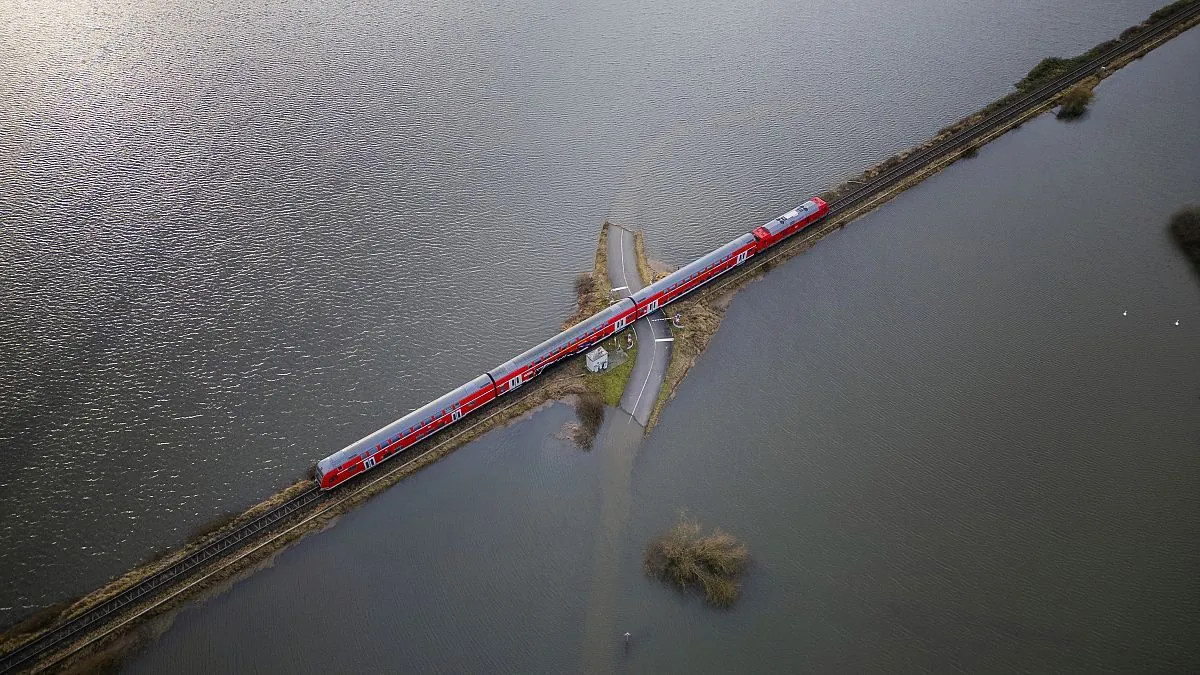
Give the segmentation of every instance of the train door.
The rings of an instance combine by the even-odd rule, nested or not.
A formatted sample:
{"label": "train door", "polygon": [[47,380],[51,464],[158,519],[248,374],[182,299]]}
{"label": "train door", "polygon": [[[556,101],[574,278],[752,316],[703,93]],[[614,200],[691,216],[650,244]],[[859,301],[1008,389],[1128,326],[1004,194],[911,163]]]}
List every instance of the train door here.
{"label": "train door", "polygon": [[647,309],[647,313],[650,313],[654,311],[658,308],[659,302],[658,300],[652,300],[649,304]]}
{"label": "train door", "polygon": [[462,416],[462,409],[454,409],[451,414],[452,422],[457,422]]}
{"label": "train door", "polygon": [[369,455],[363,459],[363,463],[364,467],[364,471],[373,468],[377,463],[375,458],[373,455]]}
{"label": "train door", "polygon": [[744,263],[748,256],[747,250],[742,252],[737,255],[737,260],[736,264],[739,265]]}
{"label": "train door", "polygon": [[509,383],[508,390],[511,391],[517,388],[523,383],[522,374],[518,373],[511,379]]}
{"label": "train door", "polygon": [[624,328],[626,323],[626,318],[622,317],[615,322],[613,332],[615,333],[620,331]]}

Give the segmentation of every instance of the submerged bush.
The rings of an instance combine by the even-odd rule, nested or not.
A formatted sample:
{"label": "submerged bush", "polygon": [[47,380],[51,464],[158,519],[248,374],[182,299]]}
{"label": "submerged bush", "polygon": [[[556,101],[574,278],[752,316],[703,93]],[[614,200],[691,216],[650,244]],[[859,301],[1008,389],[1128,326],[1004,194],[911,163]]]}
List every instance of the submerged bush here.
{"label": "submerged bush", "polygon": [[575,440],[582,448],[591,448],[597,433],[604,419],[606,410],[603,398],[597,393],[593,391],[587,391],[579,395],[579,400],[576,411],[579,422],[579,426],[575,434]]}
{"label": "submerged bush", "polygon": [[577,275],[574,285],[578,297],[582,298],[590,294],[595,291],[597,286],[596,281],[592,274],[586,272]]}
{"label": "submerged bush", "polygon": [[644,569],[648,575],[683,589],[694,588],[701,590],[709,604],[724,608],[730,607],[736,599],[740,590],[739,576],[748,565],[749,555],[745,546],[732,536],[718,529],[708,536],[702,536],[700,524],[681,517],[680,521],[667,533],[656,538],[648,546],[644,555]]}
{"label": "submerged bush", "polygon": [[1061,99],[1061,107],[1056,116],[1060,119],[1075,119],[1083,115],[1095,95],[1087,84],[1080,83],[1068,90]]}
{"label": "submerged bush", "polygon": [[1169,227],[1178,244],[1184,251],[1196,264],[1200,266],[1200,205],[1182,208],[1172,216]]}

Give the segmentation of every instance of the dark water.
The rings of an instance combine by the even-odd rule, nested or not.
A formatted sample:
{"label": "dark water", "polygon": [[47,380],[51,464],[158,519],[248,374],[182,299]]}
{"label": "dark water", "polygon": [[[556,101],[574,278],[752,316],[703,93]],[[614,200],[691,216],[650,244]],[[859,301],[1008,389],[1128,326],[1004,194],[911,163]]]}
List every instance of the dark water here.
{"label": "dark water", "polygon": [[[826,240],[739,294],[716,337],[649,438],[640,444],[623,417],[613,412],[591,454],[574,450],[553,436],[570,411],[557,405],[514,427],[493,432],[279,556],[271,569],[180,615],[163,637],[126,666],[130,672],[284,671],[755,672],[965,671],[969,672],[1198,671],[1200,576],[1200,278],[1166,237],[1165,220],[1179,205],[1200,200],[1199,31],[1192,31],[1104,82],[1086,119],[1072,125],[1041,116]],[[722,613],[644,578],[639,567],[644,542],[672,523],[680,509],[744,538],[755,559],[737,607]],[[628,651],[619,636],[635,635]]]}
{"label": "dark water", "polygon": [[253,8],[172,1],[75,3],[53,0],[0,6],[0,167],[0,441],[5,463],[0,492],[0,622],[92,587],[214,516],[244,507],[300,474],[315,460],[543,338],[569,310],[572,273],[588,266],[595,229],[605,217],[645,228],[652,251],[683,262],[992,99],[1045,53],[1073,53],[1119,31],[1157,6],[1157,1],[892,4],[674,3],[589,6],[537,3],[271,3]]}

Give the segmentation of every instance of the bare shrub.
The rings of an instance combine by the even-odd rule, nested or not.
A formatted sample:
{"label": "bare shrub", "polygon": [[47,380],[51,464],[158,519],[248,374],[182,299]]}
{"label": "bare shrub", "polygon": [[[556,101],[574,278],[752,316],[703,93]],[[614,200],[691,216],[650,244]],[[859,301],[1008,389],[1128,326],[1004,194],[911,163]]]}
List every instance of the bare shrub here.
{"label": "bare shrub", "polygon": [[579,400],[576,410],[579,421],[579,427],[576,431],[575,438],[576,443],[587,450],[591,448],[597,433],[604,419],[606,412],[604,400],[599,394],[593,391],[587,391],[579,395]]}
{"label": "bare shrub", "polygon": [[1094,96],[1092,89],[1084,83],[1080,83],[1068,90],[1061,99],[1061,107],[1056,117],[1069,120],[1078,118],[1083,115]]}
{"label": "bare shrub", "polygon": [[745,546],[730,534],[717,529],[707,536],[702,536],[700,524],[681,516],[680,520],[671,530],[655,539],[647,546],[644,556],[644,569],[648,575],[683,589],[696,588],[702,591],[707,601],[714,606],[728,608],[735,602],[740,591],[739,577],[749,564],[749,555]]}

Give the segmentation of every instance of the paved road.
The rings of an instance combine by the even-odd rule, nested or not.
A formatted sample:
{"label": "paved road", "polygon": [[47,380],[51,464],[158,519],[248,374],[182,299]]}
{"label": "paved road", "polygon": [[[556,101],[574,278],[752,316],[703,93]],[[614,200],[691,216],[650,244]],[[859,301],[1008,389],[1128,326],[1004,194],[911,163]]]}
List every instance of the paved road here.
{"label": "paved road", "polygon": [[[665,315],[659,310],[636,322],[633,327],[638,345],[638,351],[631,375],[621,399],[620,407],[632,416],[643,428],[647,424],[650,414],[661,388],[671,356],[671,331]],[[608,273],[614,289],[624,286],[628,289],[616,290],[613,296],[631,294],[642,288],[643,284],[637,268],[633,233],[617,226],[610,225],[608,236]]]}

